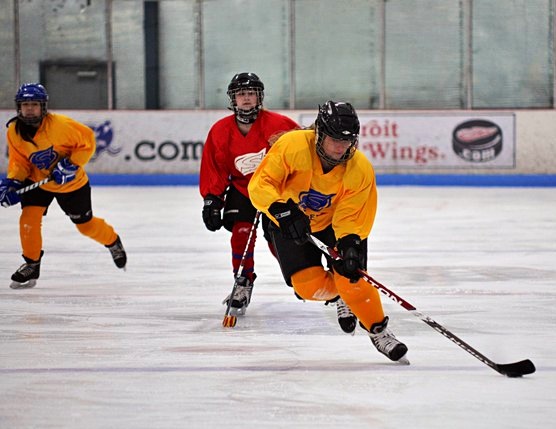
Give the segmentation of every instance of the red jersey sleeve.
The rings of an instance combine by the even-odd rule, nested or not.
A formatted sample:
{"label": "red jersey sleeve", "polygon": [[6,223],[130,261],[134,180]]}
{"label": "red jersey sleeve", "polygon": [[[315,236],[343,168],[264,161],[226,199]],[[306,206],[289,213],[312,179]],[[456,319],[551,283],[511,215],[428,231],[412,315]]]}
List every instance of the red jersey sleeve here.
{"label": "red jersey sleeve", "polygon": [[201,195],[204,199],[209,193],[218,196],[223,196],[230,182],[230,174],[227,167],[227,152],[228,136],[231,130],[230,119],[234,121],[234,116],[232,115],[218,121],[211,127],[203,148],[200,169],[200,179],[199,187]]}

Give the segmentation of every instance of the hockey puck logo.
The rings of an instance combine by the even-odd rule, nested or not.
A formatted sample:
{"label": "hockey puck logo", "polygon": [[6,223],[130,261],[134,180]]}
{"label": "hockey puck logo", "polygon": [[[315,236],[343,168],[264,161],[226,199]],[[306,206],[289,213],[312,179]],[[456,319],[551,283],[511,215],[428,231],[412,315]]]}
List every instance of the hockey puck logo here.
{"label": "hockey puck logo", "polygon": [[501,128],[495,123],[485,120],[469,120],[457,126],[453,132],[453,150],[458,156],[466,161],[473,162],[484,162],[492,160],[498,156],[502,149],[502,145],[503,141]]}

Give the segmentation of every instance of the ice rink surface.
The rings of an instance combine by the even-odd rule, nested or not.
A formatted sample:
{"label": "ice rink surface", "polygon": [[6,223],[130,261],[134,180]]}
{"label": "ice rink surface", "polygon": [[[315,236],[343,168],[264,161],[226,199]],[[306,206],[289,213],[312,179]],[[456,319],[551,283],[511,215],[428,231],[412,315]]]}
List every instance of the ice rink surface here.
{"label": "ice rink surface", "polygon": [[117,270],[105,248],[80,235],[54,202],[44,220],[44,255],[39,283],[32,290],[10,290],[10,276],[22,263],[18,229],[19,207],[0,208],[0,271],[3,284],[0,288],[0,428],[83,428],[243,428],[505,429],[550,428],[556,419],[556,188],[387,187],[379,187],[379,210],[370,241],[369,268],[371,275],[498,364],[532,359],[538,372],[516,380],[501,376],[386,297],[382,301],[395,335],[409,346],[410,367],[392,363],[376,351],[362,330],[352,337],[341,332],[335,318],[335,308],[297,300],[284,284],[277,263],[270,254],[261,233],[256,252],[257,280],[248,312],[233,329],[221,327],[225,309],[221,302],[233,286],[228,232],[208,233],[201,221],[202,202],[196,187],[93,187],[94,213],[118,228],[129,256],[127,272]]}

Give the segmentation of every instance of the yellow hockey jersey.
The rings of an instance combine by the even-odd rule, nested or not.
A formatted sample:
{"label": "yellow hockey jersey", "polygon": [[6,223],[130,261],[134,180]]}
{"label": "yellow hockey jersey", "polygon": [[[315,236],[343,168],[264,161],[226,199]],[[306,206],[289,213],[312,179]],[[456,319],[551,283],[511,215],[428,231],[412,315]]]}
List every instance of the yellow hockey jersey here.
{"label": "yellow hockey jersey", "polygon": [[267,209],[273,202],[285,202],[290,198],[295,201],[310,219],[312,232],[318,232],[332,224],[337,240],[349,234],[356,234],[362,238],[368,238],[375,218],[377,205],[377,191],[374,170],[370,162],[363,153],[357,150],[353,158],[324,174],[320,159],[316,152],[315,130],[297,130],[286,133],[276,141],[255,172],[249,184],[249,194],[253,205],[273,219]]}
{"label": "yellow hockey jersey", "polygon": [[[43,119],[33,139],[34,144],[23,139],[16,131],[14,121],[8,126],[7,136],[9,157],[7,177],[21,181],[28,179],[36,182],[48,177],[58,161],[62,158],[68,157],[72,163],[80,167],[84,167],[95,152],[96,144],[94,132],[91,128],[64,115],[52,113],[48,113]],[[84,168],[78,168],[75,179],[64,185],[58,185],[53,180],[40,187],[51,192],[66,193],[81,188],[89,180]]]}

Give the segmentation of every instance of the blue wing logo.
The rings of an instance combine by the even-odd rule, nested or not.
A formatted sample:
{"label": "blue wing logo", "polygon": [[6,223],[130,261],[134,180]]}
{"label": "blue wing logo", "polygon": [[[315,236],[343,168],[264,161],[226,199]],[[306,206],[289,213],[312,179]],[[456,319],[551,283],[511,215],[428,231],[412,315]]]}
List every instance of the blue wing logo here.
{"label": "blue wing logo", "polygon": [[101,154],[105,152],[112,156],[116,155],[123,149],[119,148],[115,148],[112,146],[113,142],[113,137],[114,133],[113,128],[111,122],[108,120],[99,125],[88,125],[95,133],[96,145],[96,149],[95,153],[91,159],[93,163]]}
{"label": "blue wing logo", "polygon": [[307,191],[309,192],[303,192],[299,194],[300,200],[300,207],[304,209],[307,208],[317,212],[322,210],[328,207],[330,207],[332,198],[333,198],[334,194],[328,195],[323,194],[319,192],[312,190]]}
{"label": "blue wing logo", "polygon": [[45,150],[34,152],[30,157],[30,162],[34,165],[41,170],[49,169],[50,167],[58,157],[58,153],[54,149],[52,146]]}

